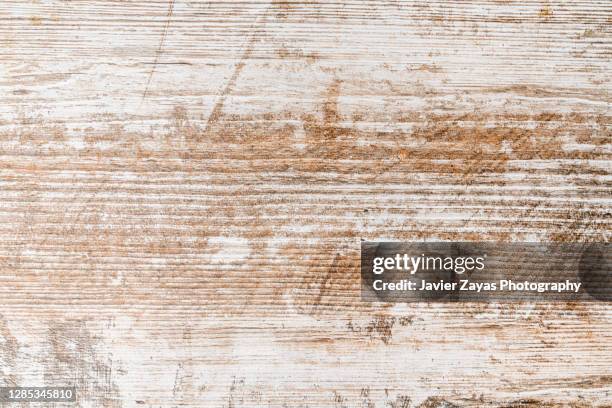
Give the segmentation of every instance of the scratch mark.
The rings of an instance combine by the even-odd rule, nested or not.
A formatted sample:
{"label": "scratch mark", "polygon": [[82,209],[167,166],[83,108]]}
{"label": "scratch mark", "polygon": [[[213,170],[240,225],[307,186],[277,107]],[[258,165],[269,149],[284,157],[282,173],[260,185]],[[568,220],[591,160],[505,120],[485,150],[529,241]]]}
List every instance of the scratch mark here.
{"label": "scratch mark", "polygon": [[180,363],[179,362],[176,372],[173,387],[173,395],[175,395],[176,396],[179,389],[180,374],[182,369],[182,364]]}
{"label": "scratch mark", "polygon": [[220,117],[227,95],[231,94],[239,76],[245,65],[247,60],[251,57],[256,39],[258,34],[260,34],[265,23],[266,18],[271,6],[269,6],[255,21],[252,26],[255,30],[252,34],[247,44],[239,61],[235,67],[231,77],[222,91],[219,96],[219,98],[215,104],[211,113],[208,118],[204,133],[207,133],[211,125],[217,122]]}
{"label": "scratch mark", "polygon": [[152,69],[151,70],[148,77],[141,101],[141,105],[146,98],[150,85],[151,81],[156,69],[158,62],[160,56],[163,51],[164,44],[166,39],[174,8],[175,0],[169,0],[167,18],[158,47],[156,51]]}

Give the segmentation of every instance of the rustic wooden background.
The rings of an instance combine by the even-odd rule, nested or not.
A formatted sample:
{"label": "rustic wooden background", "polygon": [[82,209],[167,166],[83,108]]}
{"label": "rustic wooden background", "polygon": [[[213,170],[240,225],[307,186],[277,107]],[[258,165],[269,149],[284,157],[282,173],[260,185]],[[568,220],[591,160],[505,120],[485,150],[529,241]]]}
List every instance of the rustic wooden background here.
{"label": "rustic wooden background", "polygon": [[1,0],[0,15],[0,368],[4,385],[77,385],[80,407],[330,407],[395,408],[612,406],[612,304],[365,304],[359,298],[359,240],[610,241],[612,191],[610,80],[612,49],[612,3],[608,0],[537,1],[521,0],[419,1],[377,1]]}

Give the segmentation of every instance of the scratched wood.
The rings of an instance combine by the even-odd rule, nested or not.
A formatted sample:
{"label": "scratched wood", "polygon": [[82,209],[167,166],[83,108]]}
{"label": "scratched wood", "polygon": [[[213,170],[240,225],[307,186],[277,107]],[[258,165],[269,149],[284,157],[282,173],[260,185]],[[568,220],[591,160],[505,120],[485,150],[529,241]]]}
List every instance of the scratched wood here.
{"label": "scratched wood", "polygon": [[76,385],[80,407],[499,407],[612,407],[612,307],[611,303],[427,304],[366,304],[359,298],[359,247],[362,240],[609,241],[612,192],[610,85],[612,7],[608,0],[544,1],[354,1],[4,0],[0,4],[0,364],[2,385]]}

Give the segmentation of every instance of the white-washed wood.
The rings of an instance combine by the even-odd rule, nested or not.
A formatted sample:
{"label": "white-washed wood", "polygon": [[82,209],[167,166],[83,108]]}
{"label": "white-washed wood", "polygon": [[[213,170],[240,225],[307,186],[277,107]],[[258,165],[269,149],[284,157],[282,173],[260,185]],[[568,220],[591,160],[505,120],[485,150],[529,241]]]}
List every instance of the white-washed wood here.
{"label": "white-washed wood", "polygon": [[0,236],[0,366],[6,385],[76,384],[80,391],[79,406],[350,407],[606,406],[612,404],[610,304],[448,304],[368,305],[359,299],[359,240],[406,239],[608,241],[610,237],[610,3],[606,1],[333,2],[127,1],[4,1],[0,5]]}

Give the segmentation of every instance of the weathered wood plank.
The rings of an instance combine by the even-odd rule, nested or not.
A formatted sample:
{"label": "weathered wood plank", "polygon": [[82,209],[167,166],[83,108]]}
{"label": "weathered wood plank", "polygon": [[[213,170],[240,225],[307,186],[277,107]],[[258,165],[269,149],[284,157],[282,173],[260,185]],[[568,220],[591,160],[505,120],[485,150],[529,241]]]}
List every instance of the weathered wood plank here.
{"label": "weathered wood plank", "polygon": [[258,1],[200,1],[4,0],[0,6],[0,362],[5,385],[75,384],[79,389],[79,406],[351,407],[612,406],[611,304],[364,304],[359,297],[359,240],[429,240],[610,241],[610,75],[612,10],[608,1]]}

